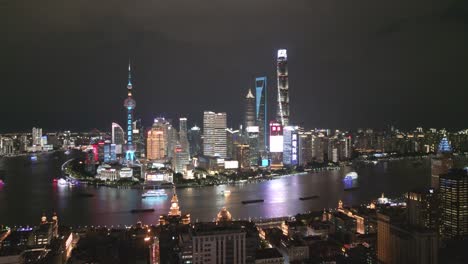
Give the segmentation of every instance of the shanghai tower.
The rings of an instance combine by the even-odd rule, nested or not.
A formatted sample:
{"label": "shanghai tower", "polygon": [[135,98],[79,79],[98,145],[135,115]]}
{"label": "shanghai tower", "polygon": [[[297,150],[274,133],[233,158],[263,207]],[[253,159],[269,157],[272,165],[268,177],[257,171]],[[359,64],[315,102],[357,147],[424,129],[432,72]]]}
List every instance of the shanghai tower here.
{"label": "shanghai tower", "polygon": [[131,71],[130,64],[129,62],[128,71],[128,78],[127,91],[128,97],[124,101],[124,106],[128,112],[126,117],[127,121],[125,125],[126,131],[126,141],[125,154],[126,152],[125,158],[126,163],[132,163],[135,159],[135,147],[133,143],[133,127],[132,129],[134,110],[136,106],[136,101],[133,99],[132,94]]}
{"label": "shanghai tower", "polygon": [[287,49],[279,49],[277,55],[277,76],[278,96],[277,117],[277,121],[280,122],[283,127],[289,125],[289,113],[290,115],[289,106],[289,84],[288,79],[287,56]]}

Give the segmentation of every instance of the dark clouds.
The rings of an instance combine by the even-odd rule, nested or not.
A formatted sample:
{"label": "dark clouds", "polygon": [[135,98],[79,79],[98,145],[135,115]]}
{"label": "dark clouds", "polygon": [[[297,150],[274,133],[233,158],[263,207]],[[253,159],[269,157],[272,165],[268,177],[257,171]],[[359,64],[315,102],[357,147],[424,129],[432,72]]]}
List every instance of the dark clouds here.
{"label": "dark clouds", "polygon": [[323,1],[301,0],[288,1],[266,0],[158,0],[44,1],[0,0],[0,68],[2,84],[2,131],[26,130],[34,125],[50,129],[65,128],[87,130],[95,127],[107,130],[112,121],[122,121],[128,57],[133,61],[138,115],[148,124],[158,113],[175,119],[182,115],[200,124],[203,110],[227,111],[230,125],[237,125],[241,119],[242,100],[247,88],[252,87],[254,76],[268,75],[272,104],[275,91],[275,49],[288,48],[290,70],[291,110],[293,120],[308,127],[381,127],[391,122],[404,127],[425,126],[456,128],[466,127],[468,110],[465,106],[468,82],[468,7],[466,1],[439,1],[417,0],[409,1],[337,0]]}

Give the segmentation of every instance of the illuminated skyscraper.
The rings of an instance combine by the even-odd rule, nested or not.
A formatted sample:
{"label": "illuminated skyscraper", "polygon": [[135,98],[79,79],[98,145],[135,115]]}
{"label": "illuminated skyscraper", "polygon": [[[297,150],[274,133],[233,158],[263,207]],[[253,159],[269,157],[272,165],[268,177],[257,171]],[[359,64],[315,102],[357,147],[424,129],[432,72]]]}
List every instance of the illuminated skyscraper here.
{"label": "illuminated skyscraper", "polygon": [[39,128],[33,127],[32,132],[32,145],[35,146],[39,146],[41,145],[42,135],[42,128]]}
{"label": "illuminated skyscraper", "polygon": [[290,115],[289,106],[289,85],[288,78],[287,55],[287,50],[283,49],[279,49],[277,56],[277,78],[278,94],[277,119],[283,127],[289,125],[289,119]]}
{"label": "illuminated skyscraper", "polygon": [[189,144],[187,134],[187,118],[180,118],[179,121],[179,144],[176,145],[174,149],[174,171],[176,172],[183,173],[186,165],[189,164],[190,156]]}
{"label": "illuminated skyscraper", "polygon": [[127,138],[126,147],[125,152],[126,150],[126,155],[125,157],[126,161],[132,163],[135,159],[135,154],[134,156],[135,148],[135,147],[133,143],[133,135],[132,137],[133,130],[132,126],[133,120],[134,110],[136,106],[136,101],[133,99],[132,94],[131,71],[130,64],[129,62],[128,71],[128,79],[127,90],[128,96],[124,101],[124,106],[127,110],[127,122],[125,126],[126,128],[127,134],[126,132]]}
{"label": "illuminated skyscraper", "polygon": [[112,123],[112,144],[120,145],[124,145],[125,143],[125,137],[124,132],[122,128],[119,124],[115,123]]}
{"label": "illuminated skyscraper", "polygon": [[155,118],[152,128],[148,131],[147,140],[147,160],[158,160],[165,159],[167,156],[167,124],[163,118]]}
{"label": "illuminated skyscraper", "polygon": [[468,236],[468,173],[466,169],[462,170],[450,170],[447,174],[440,175],[439,181],[440,204],[442,220],[442,235],[446,238],[462,238]]}
{"label": "illuminated skyscraper", "polygon": [[285,165],[294,166],[298,165],[298,132],[296,128],[292,126],[285,126],[283,132],[283,164]]}
{"label": "illuminated skyscraper", "polygon": [[250,89],[249,90],[245,98],[245,113],[244,122],[245,128],[249,127],[250,126],[254,126],[256,125],[255,114],[255,98]]}
{"label": "illuminated skyscraper", "polygon": [[256,94],[255,99],[256,105],[255,103],[256,108],[255,109],[257,125],[259,129],[258,145],[258,149],[259,153],[265,153],[268,149],[268,125],[267,102],[267,77],[257,77],[256,80]]}
{"label": "illuminated skyscraper", "polygon": [[179,140],[180,144],[184,151],[188,154],[190,153],[189,146],[189,144],[187,132],[187,118],[180,118],[179,121]]}
{"label": "illuminated skyscraper", "polygon": [[227,141],[226,130],[227,126],[226,113],[216,113],[209,111],[204,111],[203,127],[204,134],[203,147],[203,154],[209,156],[218,156],[222,158],[226,158],[227,154]]}

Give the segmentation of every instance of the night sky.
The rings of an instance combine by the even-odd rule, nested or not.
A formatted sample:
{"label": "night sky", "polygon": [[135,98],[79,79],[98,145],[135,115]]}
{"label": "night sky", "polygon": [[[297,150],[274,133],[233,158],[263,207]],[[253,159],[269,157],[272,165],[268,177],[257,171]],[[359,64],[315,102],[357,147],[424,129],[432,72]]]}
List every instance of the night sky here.
{"label": "night sky", "polygon": [[121,123],[125,117],[122,104],[126,94],[127,65],[130,57],[134,70],[134,95],[137,102],[136,115],[148,126],[156,115],[176,119],[182,116],[188,117],[190,126],[196,123],[201,126],[203,110],[228,112],[228,126],[237,126],[242,119],[243,100],[248,88],[253,88],[255,76],[267,75],[269,79],[270,109],[274,110],[274,96],[276,92],[275,63],[276,49],[288,48],[291,110],[292,122],[307,127],[351,128],[368,127],[382,128],[391,123],[404,129],[418,126],[456,129],[468,127],[468,1],[397,0],[389,1],[361,0],[289,0],[69,0],[43,0],[39,1],[0,0],[0,71],[2,98],[0,132],[27,131],[33,126],[43,127],[45,131],[64,129],[88,131],[94,128],[109,130],[112,121]]}

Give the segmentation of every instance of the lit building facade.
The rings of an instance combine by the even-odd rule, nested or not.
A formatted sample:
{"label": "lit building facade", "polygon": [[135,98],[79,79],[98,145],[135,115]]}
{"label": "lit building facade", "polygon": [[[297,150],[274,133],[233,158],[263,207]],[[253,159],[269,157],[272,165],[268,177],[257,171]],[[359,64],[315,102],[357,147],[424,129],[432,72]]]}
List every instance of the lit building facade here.
{"label": "lit building facade", "polygon": [[209,111],[204,111],[203,127],[204,136],[203,143],[203,154],[209,156],[218,156],[222,158],[227,158],[227,137],[226,133],[227,123],[227,118],[226,113],[217,113]]}
{"label": "lit building facade", "polygon": [[466,169],[462,170],[452,170],[445,174],[439,176],[439,186],[442,229],[442,233],[445,238],[459,238],[468,236],[468,174]]}
{"label": "lit building facade", "polygon": [[246,128],[246,131],[247,143],[249,146],[249,154],[250,166],[255,166],[259,165],[260,154],[259,149],[259,127],[257,126],[251,126]]}
{"label": "lit building facade", "polygon": [[34,127],[32,129],[32,145],[35,146],[39,146],[41,145],[42,135],[42,128],[38,128]]}
{"label": "lit building facade", "polygon": [[274,169],[282,168],[283,166],[283,128],[281,124],[277,122],[273,121],[271,122],[270,123],[270,145],[269,147],[271,159],[270,167]]}
{"label": "lit building facade", "polygon": [[112,163],[117,161],[116,148],[116,144],[111,143],[111,141],[105,141],[104,145],[103,148],[104,146],[103,152],[104,150],[104,162],[107,163]]}
{"label": "lit building facade", "polygon": [[286,165],[290,166],[294,166],[298,165],[298,132],[296,128],[292,126],[285,126],[283,132],[283,164]]}
{"label": "lit building facade", "polygon": [[166,154],[167,148],[167,131],[165,123],[160,119],[155,119],[152,128],[148,132],[147,137],[147,141],[146,148],[147,146],[147,151],[146,155],[148,160],[159,160],[164,159],[168,156]]}
{"label": "lit building facade", "polygon": [[278,95],[277,115],[276,117],[283,127],[289,125],[289,83],[288,78],[287,55],[287,49],[279,49],[277,55],[277,77]]}

